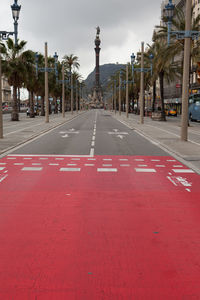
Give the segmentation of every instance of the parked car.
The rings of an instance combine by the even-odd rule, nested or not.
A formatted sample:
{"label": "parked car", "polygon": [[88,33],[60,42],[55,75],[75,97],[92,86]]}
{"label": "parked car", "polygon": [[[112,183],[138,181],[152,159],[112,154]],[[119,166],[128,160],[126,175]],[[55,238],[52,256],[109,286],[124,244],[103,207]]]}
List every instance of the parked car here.
{"label": "parked car", "polygon": [[171,109],[169,109],[168,114],[168,116],[177,116],[177,110],[173,108]]}
{"label": "parked car", "polygon": [[189,117],[190,121],[200,121],[200,101],[196,101],[190,105],[189,108]]}

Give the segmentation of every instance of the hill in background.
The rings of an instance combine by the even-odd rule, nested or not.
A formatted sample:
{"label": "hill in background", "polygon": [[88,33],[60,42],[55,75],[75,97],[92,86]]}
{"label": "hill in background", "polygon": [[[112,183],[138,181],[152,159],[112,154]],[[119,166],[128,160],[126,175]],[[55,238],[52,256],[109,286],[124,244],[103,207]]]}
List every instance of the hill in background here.
{"label": "hill in background", "polygon": [[[125,67],[125,65],[121,64],[115,64],[109,63],[111,64],[105,64],[100,66],[100,82],[103,89],[104,91],[108,83],[108,79],[118,71],[118,70],[126,68]],[[95,68],[94,71],[90,73],[85,81],[85,82],[87,93],[91,93],[92,88],[94,87],[95,81]]]}

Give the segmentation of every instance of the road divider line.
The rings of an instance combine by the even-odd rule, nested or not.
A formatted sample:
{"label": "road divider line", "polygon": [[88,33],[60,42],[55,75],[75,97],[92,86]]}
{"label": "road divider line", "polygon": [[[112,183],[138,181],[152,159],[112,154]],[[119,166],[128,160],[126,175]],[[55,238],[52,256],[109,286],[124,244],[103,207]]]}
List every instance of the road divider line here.
{"label": "road divider line", "polygon": [[91,148],[90,151],[90,156],[94,156],[94,148]]}
{"label": "road divider line", "polygon": [[173,169],[173,172],[176,173],[195,173],[193,170],[189,169]]}
{"label": "road divider line", "polygon": [[156,173],[156,170],[154,169],[140,168],[135,168],[136,173],[137,172],[148,173]]}
{"label": "road divider line", "polygon": [[21,170],[24,171],[42,171],[43,168],[41,167],[42,168],[37,167],[39,168],[35,167],[25,167]]}
{"label": "road divider line", "polygon": [[60,168],[60,171],[65,172],[80,172],[81,170],[81,168]]}
{"label": "road divider line", "polygon": [[99,168],[98,167],[97,172],[118,172],[118,169],[116,168]]}

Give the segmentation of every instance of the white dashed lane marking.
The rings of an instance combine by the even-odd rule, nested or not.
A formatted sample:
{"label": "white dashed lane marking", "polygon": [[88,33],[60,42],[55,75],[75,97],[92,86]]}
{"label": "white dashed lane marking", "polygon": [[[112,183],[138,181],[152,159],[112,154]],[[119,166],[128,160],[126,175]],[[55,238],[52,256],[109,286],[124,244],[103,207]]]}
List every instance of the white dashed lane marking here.
{"label": "white dashed lane marking", "polygon": [[42,171],[43,168],[41,167],[42,168],[38,167],[39,168],[35,167],[25,167],[21,170],[24,171]]}
{"label": "white dashed lane marking", "polygon": [[99,168],[98,167],[97,172],[116,172],[119,171],[115,168]]}
{"label": "white dashed lane marking", "polygon": [[60,168],[60,171],[65,172],[80,172],[81,170],[81,168]]}
{"label": "white dashed lane marking", "polygon": [[18,166],[23,165],[25,164],[23,163],[14,163],[14,165]]}
{"label": "white dashed lane marking", "polygon": [[156,173],[156,170],[154,169],[138,168],[135,168],[136,172],[140,172],[149,173]]}
{"label": "white dashed lane marking", "polygon": [[6,168],[4,167],[0,167],[0,171],[4,170]]}
{"label": "white dashed lane marking", "polygon": [[195,173],[193,170],[189,169],[173,169],[173,172],[178,173]]}

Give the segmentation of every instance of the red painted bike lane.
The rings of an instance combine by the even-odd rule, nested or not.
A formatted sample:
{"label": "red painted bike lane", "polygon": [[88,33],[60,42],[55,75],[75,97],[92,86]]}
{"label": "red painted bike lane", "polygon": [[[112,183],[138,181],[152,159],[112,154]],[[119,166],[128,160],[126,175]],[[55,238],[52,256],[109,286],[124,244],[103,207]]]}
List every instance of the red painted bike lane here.
{"label": "red painted bike lane", "polygon": [[82,157],[48,156],[8,156],[0,160],[0,299],[9,300],[102,299],[200,299],[200,292],[200,176],[171,157],[108,156]]}

